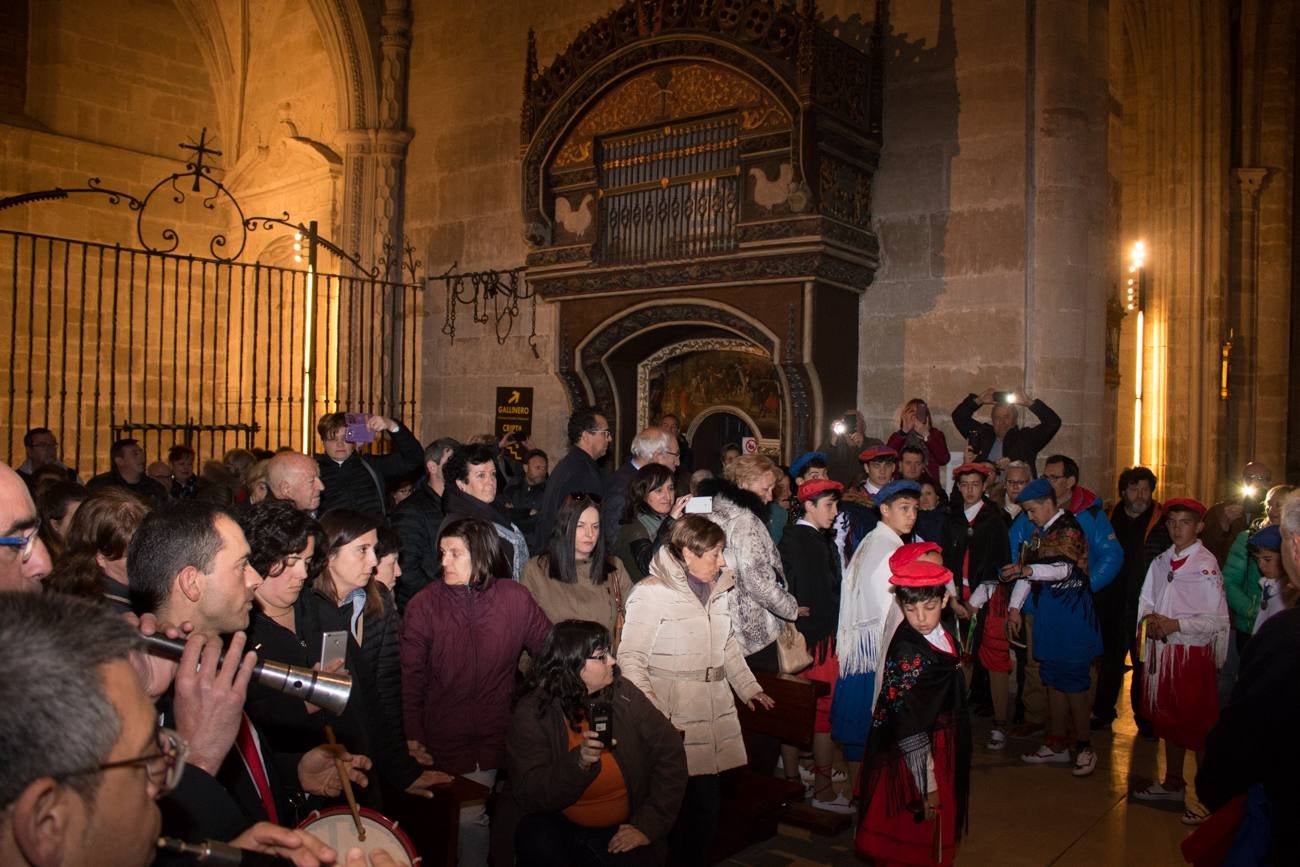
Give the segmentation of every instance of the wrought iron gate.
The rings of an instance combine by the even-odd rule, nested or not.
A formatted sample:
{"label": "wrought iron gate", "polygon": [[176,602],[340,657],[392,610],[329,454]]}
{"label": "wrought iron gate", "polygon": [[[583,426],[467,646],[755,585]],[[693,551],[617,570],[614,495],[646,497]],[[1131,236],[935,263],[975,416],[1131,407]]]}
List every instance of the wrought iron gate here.
{"label": "wrought iron gate", "polygon": [[[150,460],[162,459],[170,445],[186,441],[206,460],[234,447],[299,448],[313,441],[314,422],[324,411],[353,410],[396,416],[418,430],[423,285],[409,249],[400,262],[389,254],[371,271],[305,225],[280,217],[246,217],[220,182],[210,177],[201,152],[185,171],[166,178],[141,199],[91,184],[81,190],[53,190],[0,201],[0,208],[76,193],[98,193],[137,212],[138,248],[0,229],[0,307],[9,348],[0,352],[0,393],[7,460],[14,466],[23,460],[22,434],[32,427],[49,427],[59,439],[62,459],[85,477],[108,468],[108,446],[117,435],[139,438]],[[225,234],[209,243],[211,258],[176,254],[177,237],[160,234],[171,245],[150,243],[143,228],[150,199],[163,185],[171,202],[205,186],[204,208],[221,195],[231,204],[239,243],[227,259]],[[337,273],[237,261],[249,231],[280,231],[295,235],[294,248],[321,247],[341,264]]]}

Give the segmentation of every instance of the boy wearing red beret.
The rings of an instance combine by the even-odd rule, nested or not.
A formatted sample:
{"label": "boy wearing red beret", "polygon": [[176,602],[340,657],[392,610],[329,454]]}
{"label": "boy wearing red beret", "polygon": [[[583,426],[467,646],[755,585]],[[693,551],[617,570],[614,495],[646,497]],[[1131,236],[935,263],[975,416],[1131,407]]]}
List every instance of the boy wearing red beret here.
{"label": "boy wearing red beret", "polygon": [[[1152,723],[1156,735],[1165,741],[1166,772],[1164,781],[1133,791],[1136,800],[1185,802],[1186,783],[1182,771],[1186,750],[1196,751],[1199,765],[1207,734],[1218,718],[1217,671],[1225,662],[1230,622],[1223,583],[1216,557],[1198,540],[1207,508],[1193,499],[1172,499],[1165,502],[1166,521],[1173,545],[1153,561],[1146,575],[1139,602],[1138,627],[1144,666],[1141,714]],[[1184,824],[1198,824],[1207,817],[1200,808],[1187,805],[1183,817]]]}
{"label": "boy wearing red beret", "polygon": [[889,560],[891,586],[898,615],[882,670],[882,686],[873,714],[861,780],[862,816],[856,836],[857,850],[881,865],[952,865],[966,817],[970,779],[971,739],[963,678],[955,641],[939,620],[949,600],[952,575],[942,564],[941,551],[932,543],[912,543],[897,549]]}

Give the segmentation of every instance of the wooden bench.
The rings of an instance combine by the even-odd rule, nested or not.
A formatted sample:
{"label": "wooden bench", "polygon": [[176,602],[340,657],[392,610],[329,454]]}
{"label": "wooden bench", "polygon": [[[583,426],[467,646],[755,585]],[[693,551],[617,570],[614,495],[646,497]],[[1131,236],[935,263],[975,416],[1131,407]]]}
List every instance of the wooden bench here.
{"label": "wooden bench", "polygon": [[767,736],[798,747],[802,751],[812,750],[817,698],[830,692],[827,684],[795,676],[754,672],[762,688],[776,702],[773,710],[750,710],[738,702],[737,708],[750,757],[760,757],[757,764],[731,770],[721,776],[723,806],[712,857],[714,864],[776,834],[780,822],[789,822],[821,833],[838,834],[851,822],[851,817],[815,810],[803,804],[803,787],[801,782],[786,780],[776,774],[770,750],[762,749],[755,736]]}
{"label": "wooden bench", "polygon": [[432,787],[433,798],[428,800],[384,787],[385,812],[411,840],[426,867],[445,866],[452,867],[456,864],[460,808],[464,806],[485,802],[489,794],[488,788],[481,783],[456,775],[451,784]]}

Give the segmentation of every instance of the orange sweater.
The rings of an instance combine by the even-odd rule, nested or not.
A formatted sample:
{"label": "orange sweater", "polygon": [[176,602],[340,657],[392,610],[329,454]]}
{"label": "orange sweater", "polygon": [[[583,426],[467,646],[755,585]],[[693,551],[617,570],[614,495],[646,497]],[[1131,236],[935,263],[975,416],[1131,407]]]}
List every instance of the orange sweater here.
{"label": "orange sweater", "polygon": [[[607,753],[602,757],[598,774],[577,801],[562,811],[563,815],[575,824],[586,827],[612,827],[626,822],[630,815],[628,792],[622,771],[612,754]],[[566,727],[570,751],[582,742],[582,734]],[[588,729],[587,721],[582,721],[581,726],[583,733]]]}

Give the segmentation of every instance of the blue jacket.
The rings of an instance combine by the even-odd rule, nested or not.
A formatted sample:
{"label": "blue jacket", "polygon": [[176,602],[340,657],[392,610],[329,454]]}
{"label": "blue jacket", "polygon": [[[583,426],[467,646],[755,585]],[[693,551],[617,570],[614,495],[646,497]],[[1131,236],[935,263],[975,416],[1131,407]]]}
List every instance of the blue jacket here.
{"label": "blue jacket", "polygon": [[[1114,581],[1123,565],[1123,551],[1099,499],[1085,488],[1075,487],[1074,496],[1068,506],[1083,530],[1086,538],[1088,567],[1091,589],[1095,593]],[[1021,544],[1031,539],[1036,528],[1023,510],[1014,520],[1009,531],[1009,538],[1013,562],[1018,559]],[[1076,512],[1075,505],[1081,506]]]}

